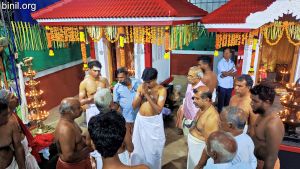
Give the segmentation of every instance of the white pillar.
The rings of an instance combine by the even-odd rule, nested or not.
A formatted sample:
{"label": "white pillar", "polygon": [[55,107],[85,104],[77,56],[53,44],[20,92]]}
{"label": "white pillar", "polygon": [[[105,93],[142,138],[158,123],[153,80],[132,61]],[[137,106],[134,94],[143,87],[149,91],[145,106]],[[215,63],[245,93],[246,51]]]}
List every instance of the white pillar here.
{"label": "white pillar", "polygon": [[105,39],[101,38],[98,42],[95,42],[95,49],[96,59],[100,62],[102,66],[101,73],[102,76],[108,78],[106,79],[110,79],[109,69],[108,58],[108,48],[104,42],[103,40]]}
{"label": "white pillar", "polygon": [[134,61],[135,67],[134,65],[135,69],[135,78],[137,79],[141,79],[142,74],[144,69],[145,69],[145,59],[144,46],[143,44],[139,44],[135,43],[134,46]]}
{"label": "white pillar", "polygon": [[160,83],[170,78],[170,59],[164,59],[165,50],[164,45],[158,46],[156,44],[152,44],[152,67],[157,69],[158,73],[158,75],[157,82]]}

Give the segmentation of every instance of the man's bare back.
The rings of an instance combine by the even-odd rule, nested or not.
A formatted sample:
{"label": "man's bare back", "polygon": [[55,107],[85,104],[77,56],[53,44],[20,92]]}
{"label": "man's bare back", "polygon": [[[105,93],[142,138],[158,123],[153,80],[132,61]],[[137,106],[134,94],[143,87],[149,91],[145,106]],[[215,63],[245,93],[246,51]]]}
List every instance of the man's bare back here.
{"label": "man's bare back", "polygon": [[[266,161],[265,160],[265,158],[269,156],[268,155],[266,150],[269,146],[270,148],[269,142],[273,142],[275,141],[278,147],[279,147],[280,144],[282,140],[279,138],[283,138],[284,134],[284,127],[282,122],[279,116],[275,113],[273,113],[273,114],[266,117],[259,116],[257,119],[255,123],[255,129],[254,127],[255,134],[252,138],[255,144],[255,149],[254,153],[256,157],[260,160]],[[274,135],[272,136],[276,138],[272,141],[271,138],[267,136],[269,135]]]}
{"label": "man's bare back", "polygon": [[[158,85],[151,89],[148,89],[148,93],[151,98],[155,104],[158,104],[160,102],[162,106],[163,107],[165,99],[166,99],[166,90],[163,86],[159,85]],[[139,110],[139,113],[144,116],[152,116],[157,115],[162,112],[156,112],[154,108],[153,108],[148,100],[144,97],[142,101],[141,106]],[[137,90],[137,98],[143,92],[142,85],[140,85]]]}
{"label": "man's bare back", "polygon": [[209,88],[209,91],[213,93],[215,89],[217,86],[217,77],[215,73],[211,71],[206,71],[204,74],[203,78],[202,79],[203,83]]}

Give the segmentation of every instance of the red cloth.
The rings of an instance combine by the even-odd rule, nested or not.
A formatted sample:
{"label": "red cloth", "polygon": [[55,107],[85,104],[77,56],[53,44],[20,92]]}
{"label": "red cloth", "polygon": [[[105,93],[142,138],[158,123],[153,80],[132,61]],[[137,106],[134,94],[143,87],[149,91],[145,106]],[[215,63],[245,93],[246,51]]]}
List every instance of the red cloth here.
{"label": "red cloth", "polygon": [[36,162],[41,162],[41,159],[38,152],[36,145],[34,141],[34,139],[32,135],[28,129],[22,121],[15,112],[14,114],[13,112],[13,116],[17,119],[18,123],[21,128],[23,133],[26,137],[28,141],[29,147],[33,148],[32,149],[31,153],[35,158],[38,161]]}
{"label": "red cloth", "polygon": [[53,142],[54,138],[53,134],[49,133],[45,134],[40,134],[35,136],[34,141],[34,142],[36,145],[37,150],[39,151],[45,148],[50,146]]}
{"label": "red cloth", "polygon": [[59,161],[58,159],[56,167],[58,169],[92,169],[91,162],[89,157],[87,157],[87,158],[79,162],[75,163],[69,163],[62,161],[59,157]]}

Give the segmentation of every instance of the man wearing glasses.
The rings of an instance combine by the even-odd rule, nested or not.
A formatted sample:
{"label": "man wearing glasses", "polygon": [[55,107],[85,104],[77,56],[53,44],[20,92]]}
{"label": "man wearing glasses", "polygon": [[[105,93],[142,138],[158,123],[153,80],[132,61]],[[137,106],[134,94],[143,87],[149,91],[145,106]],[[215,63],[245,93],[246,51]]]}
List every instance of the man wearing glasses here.
{"label": "man wearing glasses", "polygon": [[198,164],[199,160],[201,161],[205,159],[206,160],[207,159],[207,155],[205,151],[203,151],[206,145],[205,142],[211,133],[218,130],[219,128],[219,124],[220,120],[218,111],[215,108],[212,104],[212,93],[210,92],[208,87],[204,86],[203,86],[194,91],[194,95],[193,97],[194,103],[199,109],[199,110],[194,120],[194,124],[192,128],[191,126],[190,132],[188,136],[188,154],[187,169],[194,169],[197,164]]}
{"label": "man wearing glasses", "polygon": [[189,131],[189,127],[190,129],[193,120],[199,110],[194,104],[192,99],[193,95],[194,95],[193,90],[198,88],[201,86],[205,86],[201,80],[203,76],[203,73],[201,69],[196,66],[190,68],[187,76],[188,84],[185,96],[183,103],[178,110],[177,115],[176,126],[178,130],[179,135],[182,128],[185,137],[187,138]]}

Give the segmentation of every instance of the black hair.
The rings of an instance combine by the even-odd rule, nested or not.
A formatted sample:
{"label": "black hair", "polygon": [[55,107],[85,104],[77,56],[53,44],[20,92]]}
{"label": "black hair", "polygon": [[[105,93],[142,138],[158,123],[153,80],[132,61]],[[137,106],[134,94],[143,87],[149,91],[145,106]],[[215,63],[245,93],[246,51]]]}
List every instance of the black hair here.
{"label": "black hair", "polygon": [[203,100],[204,99],[209,98],[210,101],[212,98],[212,93],[208,91],[206,92],[202,92],[200,96]]}
{"label": "black hair", "polygon": [[102,113],[92,117],[89,122],[88,126],[88,130],[91,138],[95,146],[97,151],[100,153],[103,158],[107,158],[112,157],[117,154],[118,149],[122,146],[126,132],[126,126],[125,128],[126,123],[124,117],[120,114],[113,110],[110,110],[110,111],[106,113]]}
{"label": "black hair", "polygon": [[158,72],[157,71],[155,68],[145,68],[143,72],[142,77],[143,81],[148,81],[157,79]]}
{"label": "black hair", "polygon": [[225,50],[229,49],[230,53],[232,53],[232,51],[230,47],[225,47],[224,49],[223,47],[223,52],[224,54]]}
{"label": "black hair", "polygon": [[93,61],[89,61],[88,64],[88,68],[91,69],[94,67],[97,67],[101,69],[102,67],[101,63],[97,60],[91,60]]}
{"label": "black hair", "polygon": [[128,71],[127,68],[123,67],[122,67],[116,70],[116,76],[121,73],[125,73],[123,74],[128,75]]}
{"label": "black hair", "polygon": [[203,56],[199,56],[197,59],[197,61],[201,61],[205,64],[209,64],[207,65],[211,64],[211,60],[209,56],[205,55]]}
{"label": "black hair", "polygon": [[254,95],[258,95],[259,99],[263,101],[269,100],[271,104],[273,104],[275,97],[275,93],[276,95],[274,88],[264,85],[260,85],[262,84],[254,86],[252,89],[250,89],[251,94]]}
{"label": "black hair", "polygon": [[8,104],[7,100],[3,99],[0,99],[0,112],[1,114],[4,110],[8,109]]}
{"label": "black hair", "polygon": [[247,74],[242,74],[241,76],[237,77],[237,79],[236,80],[240,82],[244,81],[245,79],[246,83],[246,86],[250,88],[252,88],[253,84],[253,80],[251,76]]}

